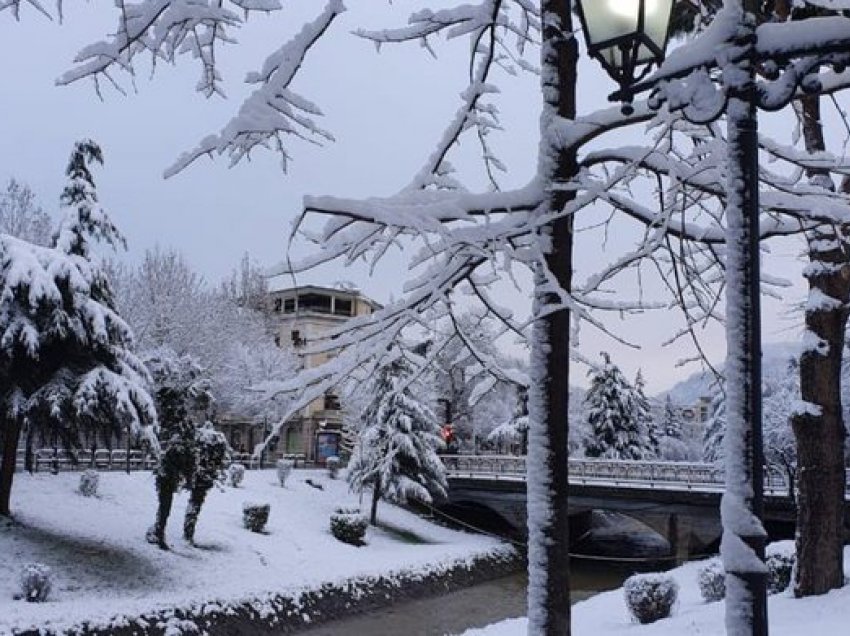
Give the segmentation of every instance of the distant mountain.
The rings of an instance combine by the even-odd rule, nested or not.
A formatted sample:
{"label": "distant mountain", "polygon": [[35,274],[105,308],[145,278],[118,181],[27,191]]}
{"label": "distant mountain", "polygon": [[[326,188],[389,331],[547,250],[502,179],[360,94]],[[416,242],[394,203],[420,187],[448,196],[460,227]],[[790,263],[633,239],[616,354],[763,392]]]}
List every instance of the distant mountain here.
{"label": "distant mountain", "polygon": [[[710,397],[716,394],[718,390],[716,378],[709,370],[694,373],[686,379],[676,384],[667,391],[663,391],[656,398],[662,401],[669,394],[674,403],[682,405],[694,404],[703,396]],[[799,345],[794,343],[768,343],[763,346],[763,360],[762,371],[764,380],[769,380],[784,373],[789,360],[797,356],[799,352]],[[723,373],[723,367],[719,367],[718,371]]]}

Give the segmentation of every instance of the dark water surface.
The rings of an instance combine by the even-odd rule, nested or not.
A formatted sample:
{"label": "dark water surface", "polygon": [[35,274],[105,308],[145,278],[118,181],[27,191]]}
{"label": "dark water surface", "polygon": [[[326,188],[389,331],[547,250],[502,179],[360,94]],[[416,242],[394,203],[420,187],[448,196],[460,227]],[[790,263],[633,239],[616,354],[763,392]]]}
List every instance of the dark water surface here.
{"label": "dark water surface", "polygon": [[[487,582],[443,596],[399,603],[387,608],[374,611],[367,615],[337,621],[300,632],[305,636],[438,636],[461,633],[467,629],[478,627],[506,619],[525,615],[527,578],[524,573]],[[623,580],[633,571],[611,564],[576,560],[572,562],[571,572],[572,596],[573,602],[585,599],[599,592],[619,587]]]}

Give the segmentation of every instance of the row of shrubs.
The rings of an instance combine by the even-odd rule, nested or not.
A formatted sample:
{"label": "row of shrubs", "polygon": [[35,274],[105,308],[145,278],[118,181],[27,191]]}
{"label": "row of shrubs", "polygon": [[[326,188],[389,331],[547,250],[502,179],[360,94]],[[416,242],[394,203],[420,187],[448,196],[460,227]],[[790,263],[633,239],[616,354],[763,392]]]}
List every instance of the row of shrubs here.
{"label": "row of shrubs", "polygon": [[[636,621],[640,623],[651,623],[669,616],[678,596],[678,585],[671,575],[660,573],[635,574],[624,582],[624,595],[627,608]],[[719,558],[712,558],[698,571],[697,580],[702,598],[707,602],[715,602],[725,598],[726,588],[726,574]],[[775,551],[768,554],[766,560],[768,571],[768,592],[773,595],[786,590],[790,584],[793,569],[796,559],[793,553]]]}

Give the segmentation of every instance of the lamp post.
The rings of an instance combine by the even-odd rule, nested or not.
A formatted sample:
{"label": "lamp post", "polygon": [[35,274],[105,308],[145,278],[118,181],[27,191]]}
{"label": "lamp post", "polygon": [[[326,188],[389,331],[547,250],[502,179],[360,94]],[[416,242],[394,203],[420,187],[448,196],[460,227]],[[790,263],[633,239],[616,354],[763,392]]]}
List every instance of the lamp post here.
{"label": "lamp post", "polygon": [[[727,113],[726,214],[727,394],[726,485],[720,506],[725,530],[721,549],[727,574],[727,634],[767,636],[767,576],[764,564],[766,535],[760,522],[763,510],[763,452],[762,443],[759,236],[759,196],[755,29],[755,3],[748,0],[727,0],[727,17],[737,17],[735,30],[723,46],[729,48],[731,60],[723,67],[721,108],[711,110],[705,118],[695,118],[696,123],[705,123]],[[598,59],[620,87],[617,97],[631,103],[636,84],[663,61],[673,4],[671,0],[586,0],[579,4],[589,53]],[[658,88],[647,82],[642,90]]]}

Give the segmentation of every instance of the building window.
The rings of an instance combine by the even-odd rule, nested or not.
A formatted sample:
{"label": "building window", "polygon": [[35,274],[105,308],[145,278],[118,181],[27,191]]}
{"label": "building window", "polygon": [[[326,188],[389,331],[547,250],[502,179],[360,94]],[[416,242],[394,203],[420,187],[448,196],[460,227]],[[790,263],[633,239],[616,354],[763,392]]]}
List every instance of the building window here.
{"label": "building window", "polygon": [[274,301],[274,311],[278,313],[281,311],[282,303],[282,299],[277,297]]}
{"label": "building window", "polygon": [[335,301],[334,312],[336,315],[351,316],[352,312],[353,302],[349,299],[344,299],[336,298]]}
{"label": "building window", "polygon": [[295,298],[285,298],[283,304],[283,309],[284,313],[295,313]]}
{"label": "building window", "polygon": [[306,342],[306,340],[302,338],[299,330],[293,330],[291,333],[291,339],[293,346],[298,347],[304,345]]}
{"label": "building window", "polygon": [[340,410],[340,405],[338,397],[335,394],[329,393],[324,395],[324,410],[331,410],[336,411]]}
{"label": "building window", "polygon": [[310,293],[299,296],[299,306],[302,310],[319,313],[330,314],[331,312],[331,297],[328,295],[313,293]]}

